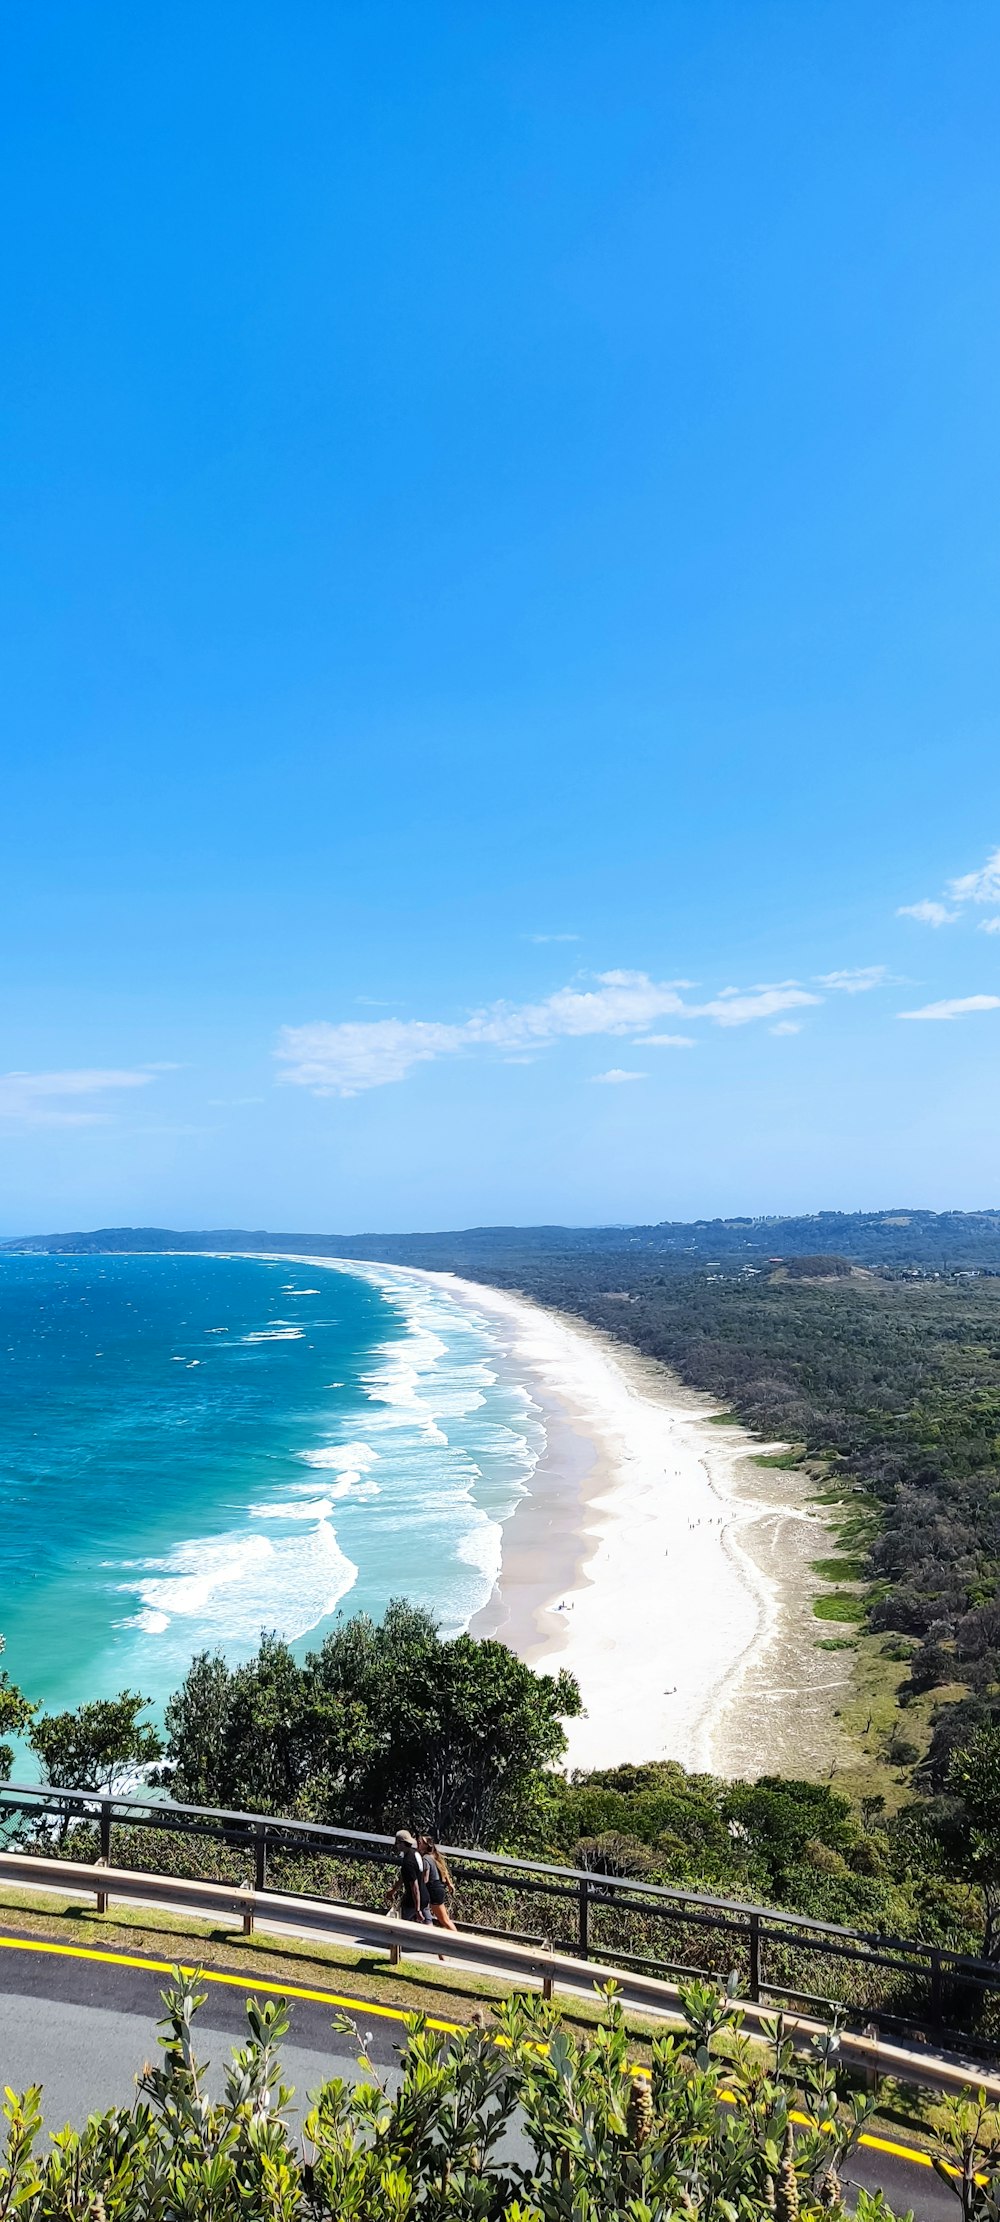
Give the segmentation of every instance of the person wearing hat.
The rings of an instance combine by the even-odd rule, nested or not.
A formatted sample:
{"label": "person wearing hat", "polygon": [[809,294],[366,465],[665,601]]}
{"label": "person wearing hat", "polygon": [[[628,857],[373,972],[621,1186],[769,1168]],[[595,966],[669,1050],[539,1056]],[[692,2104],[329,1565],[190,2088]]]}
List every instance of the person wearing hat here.
{"label": "person wearing hat", "polygon": [[400,1865],[400,1873],[385,1909],[390,1913],[401,1898],[401,1919],[424,1923],[430,1923],[429,1894],[424,1862],[418,1850],[415,1837],[406,1829],[396,1831],[395,1849]]}

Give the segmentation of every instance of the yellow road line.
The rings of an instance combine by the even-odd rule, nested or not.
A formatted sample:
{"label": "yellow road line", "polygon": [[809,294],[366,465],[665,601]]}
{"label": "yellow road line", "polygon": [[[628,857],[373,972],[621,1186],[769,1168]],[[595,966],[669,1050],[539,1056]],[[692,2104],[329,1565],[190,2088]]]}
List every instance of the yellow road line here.
{"label": "yellow road line", "polygon": [[[152,1974],[171,1975],[176,1964],[184,1974],[204,1982],[251,1992],[262,1992],[401,2022],[409,2018],[407,2009],[282,1983],[265,1976],[242,1975],[185,1965],[180,1962],[158,1961],[92,1948],[46,1940],[0,1936],[0,1950],[24,1951],[138,1970]],[[861,2146],[925,2167],[933,2166],[930,2156],[914,2148],[909,2148],[864,2132],[858,2142]],[[458,2032],[462,2025],[427,2016],[428,2027],[451,2034]],[[791,2118],[808,2125],[809,2117],[794,2112]]]}
{"label": "yellow road line", "polygon": [[[931,2156],[917,2149],[908,2148],[865,2132],[859,2140],[860,2144],[880,2152],[930,2168],[934,2166]],[[948,2172],[957,2175],[957,2171],[949,2167]]]}
{"label": "yellow road line", "polygon": [[[407,2019],[407,2009],[390,2007],[374,2002],[286,1984],[267,1977],[232,1974],[177,1962],[159,1961],[85,1947],[35,1939],[0,1937],[0,1949],[33,1952],[110,1965],[170,1976],[175,1966],[180,1966],[182,1973],[208,1983],[249,1991],[262,1991],[341,2009],[350,2008],[398,2021]],[[427,2017],[430,2026],[448,2033],[455,2033],[460,2025]]]}

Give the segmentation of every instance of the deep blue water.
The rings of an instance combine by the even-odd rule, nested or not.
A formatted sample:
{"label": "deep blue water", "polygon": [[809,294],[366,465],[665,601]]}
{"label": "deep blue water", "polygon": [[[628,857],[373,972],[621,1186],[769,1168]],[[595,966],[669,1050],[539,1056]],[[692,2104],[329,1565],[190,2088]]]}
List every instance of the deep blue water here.
{"label": "deep blue water", "polygon": [[488,1597],[498,1568],[501,1527],[530,1476],[542,1439],[538,1413],[506,1368],[490,1327],[447,1296],[388,1268],[339,1270],[237,1257],[5,1257],[0,1260],[0,1618],[11,1675],[51,1708],[130,1685],[162,1704],[198,1648],[220,1648],[232,1659],[253,1651],[265,1626],[309,1649],[340,1611],[381,1613],[390,1596],[404,1594],[432,1609],[446,1630],[462,1628]]}

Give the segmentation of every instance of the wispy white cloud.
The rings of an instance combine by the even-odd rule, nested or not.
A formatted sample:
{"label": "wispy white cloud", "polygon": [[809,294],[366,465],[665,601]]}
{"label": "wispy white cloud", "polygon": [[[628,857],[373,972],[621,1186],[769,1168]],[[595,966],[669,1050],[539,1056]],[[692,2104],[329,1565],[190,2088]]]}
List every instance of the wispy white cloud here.
{"label": "wispy white cloud", "polygon": [[851,995],[867,992],[890,983],[887,966],[883,964],[838,970],[817,977],[817,982],[832,991],[844,992]]}
{"label": "wispy white cloud", "polygon": [[[934,927],[956,922],[967,905],[989,905],[1000,909],[1000,846],[987,857],[982,866],[966,874],[955,877],[947,882],[944,899],[926,899],[900,908],[896,915],[909,917]],[[991,922],[986,922],[985,931],[1000,930]]]}
{"label": "wispy white cloud", "polygon": [[72,1104],[113,1091],[141,1088],[150,1085],[157,1071],[170,1068],[149,1066],[136,1069],[114,1069],[86,1068],[44,1072],[13,1071],[0,1075],[0,1119],[26,1126],[69,1127],[105,1123],[110,1115],[106,1109],[67,1108]]}
{"label": "wispy white cloud", "polygon": [[782,1020],[768,1030],[772,1035],[780,1037],[798,1035],[803,1029],[799,1022],[788,1020]]}
{"label": "wispy white cloud", "polygon": [[604,1072],[591,1076],[594,1084],[618,1085],[641,1081],[648,1077],[644,1072],[620,1068],[612,1068]]}
{"label": "wispy white cloud", "polygon": [[819,1005],[822,998],[800,987],[794,981],[772,985],[762,985],[745,992],[728,987],[716,998],[700,1006],[689,1008],[687,1016],[709,1016],[720,1026],[732,1027],[769,1017],[788,1009]]}
{"label": "wispy white cloud", "polygon": [[513,1049],[559,1038],[572,1038],[600,1034],[623,1034],[651,1024],[660,1017],[684,1009],[679,990],[689,984],[682,981],[656,982],[640,971],[614,970],[599,974],[593,987],[568,986],[555,992],[541,1003],[517,1006],[500,1003],[472,1016],[463,1029],[469,1040]]}
{"label": "wispy white cloud", "polygon": [[681,1048],[688,1048],[696,1046],[694,1037],[670,1033],[650,1033],[635,1037],[640,1046],[647,1046]]}
{"label": "wispy white cloud", "polygon": [[955,922],[960,915],[958,911],[949,908],[939,900],[924,899],[909,905],[900,906],[897,910],[896,916],[908,917],[936,928]]}
{"label": "wispy white cloud", "polygon": [[629,1033],[683,1007],[676,983],[654,983],[646,974],[616,971],[601,974],[592,988],[566,987],[539,1003],[519,1006],[501,1003],[482,1009],[461,1022],[387,1019],[368,1022],[317,1023],[283,1029],[275,1055],[286,1068],[281,1079],[323,1095],[351,1096],[369,1088],[401,1080],[419,1064],[484,1047],[514,1053],[535,1050],[558,1038]]}
{"label": "wispy white cloud", "polygon": [[979,930],[986,933],[993,934],[1000,933],[1000,913],[990,918],[979,921]]}
{"label": "wispy white cloud", "polygon": [[[497,1003],[474,1012],[463,1021],[381,1019],[371,1021],[319,1022],[283,1028],[276,1051],[282,1082],[306,1088],[318,1095],[350,1097],[370,1088],[401,1081],[420,1064],[488,1048],[512,1056],[537,1052],[556,1041],[597,1036],[646,1036],[663,1017],[708,1018],[724,1029],[779,1015],[784,1010],[817,1004],[823,999],[793,982],[758,985],[746,992],[730,987],[703,1004],[685,1004],[680,993],[693,985],[685,980],[658,982],[643,972],[616,970],[598,974],[592,986],[571,985],[534,1004]],[[662,1046],[688,1046],[688,1036],[666,1036]]]}
{"label": "wispy white cloud", "polygon": [[948,884],[948,893],[953,902],[1000,905],[1000,846],[990,854],[983,866],[968,874],[952,879]]}
{"label": "wispy white cloud", "polygon": [[537,945],[577,943],[581,938],[580,933],[570,932],[534,932],[521,937]]}
{"label": "wispy white cloud", "polygon": [[980,994],[966,997],[955,997],[933,1002],[915,1010],[901,1012],[897,1014],[901,1019],[924,1021],[947,1021],[968,1014],[991,1010],[1000,1008],[1000,996]]}
{"label": "wispy white cloud", "polygon": [[458,1051],[463,1045],[463,1027],[441,1023],[390,1019],[368,1022],[345,1022],[335,1025],[322,1022],[282,1029],[275,1057],[287,1067],[279,1076],[283,1082],[304,1087],[316,1095],[350,1097],[368,1089],[403,1080],[418,1065]]}

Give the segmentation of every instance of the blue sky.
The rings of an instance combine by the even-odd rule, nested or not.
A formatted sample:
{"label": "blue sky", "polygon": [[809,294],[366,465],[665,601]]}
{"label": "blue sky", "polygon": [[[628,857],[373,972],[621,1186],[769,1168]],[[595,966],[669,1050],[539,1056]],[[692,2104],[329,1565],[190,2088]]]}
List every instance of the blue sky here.
{"label": "blue sky", "polygon": [[351,1230],[875,1206],[1000,1204],[1000,749],[998,745],[1000,17],[977,0],[743,0],[461,5],[49,5],[5,16],[0,181],[4,252],[2,633],[4,718],[0,1229],[134,1222]]}

